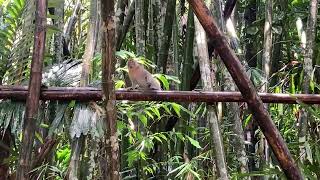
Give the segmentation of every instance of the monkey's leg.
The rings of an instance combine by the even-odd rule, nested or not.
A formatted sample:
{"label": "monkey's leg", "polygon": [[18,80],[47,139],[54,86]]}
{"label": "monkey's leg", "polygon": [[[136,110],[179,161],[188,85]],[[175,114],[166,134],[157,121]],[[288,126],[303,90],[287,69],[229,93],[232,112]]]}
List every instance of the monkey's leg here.
{"label": "monkey's leg", "polygon": [[139,88],[139,86],[137,82],[136,81],[132,81],[132,86],[126,89],[129,90],[134,90]]}

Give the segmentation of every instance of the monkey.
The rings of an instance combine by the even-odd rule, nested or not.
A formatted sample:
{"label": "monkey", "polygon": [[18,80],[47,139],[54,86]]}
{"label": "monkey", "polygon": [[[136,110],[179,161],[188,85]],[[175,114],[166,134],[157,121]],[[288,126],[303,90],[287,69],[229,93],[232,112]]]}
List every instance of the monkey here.
{"label": "monkey", "polygon": [[143,65],[139,64],[139,63],[132,59],[129,59],[128,62],[127,66],[128,68],[128,74],[132,84],[132,86],[128,88],[129,90],[138,89],[138,88],[144,90],[161,90],[161,87],[159,81],[154,78],[151,73],[144,69]]}

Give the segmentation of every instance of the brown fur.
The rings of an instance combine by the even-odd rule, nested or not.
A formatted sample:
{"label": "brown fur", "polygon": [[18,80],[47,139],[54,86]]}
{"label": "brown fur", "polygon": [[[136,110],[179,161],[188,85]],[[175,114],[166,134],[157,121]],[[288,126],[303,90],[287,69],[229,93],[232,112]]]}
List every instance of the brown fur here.
{"label": "brown fur", "polygon": [[129,77],[132,83],[132,85],[130,89],[135,89],[137,88],[145,90],[161,90],[161,87],[159,82],[153,77],[151,73],[146,70],[142,65],[135,61],[131,59],[129,59],[128,62],[128,71]]}

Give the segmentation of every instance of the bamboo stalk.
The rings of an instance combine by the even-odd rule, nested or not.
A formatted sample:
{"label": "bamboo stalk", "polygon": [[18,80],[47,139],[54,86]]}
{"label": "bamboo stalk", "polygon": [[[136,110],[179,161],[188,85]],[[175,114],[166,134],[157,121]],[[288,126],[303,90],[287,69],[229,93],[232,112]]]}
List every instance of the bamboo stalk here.
{"label": "bamboo stalk", "polygon": [[[180,102],[206,102],[210,103],[219,102],[247,102],[242,96],[240,92],[233,91],[227,92],[220,92],[198,91],[151,91],[147,92],[139,91],[127,91],[127,90],[116,90],[116,99],[119,100],[142,101],[157,101]],[[102,100],[102,93],[101,89],[97,88],[87,87],[52,87],[48,88],[42,88],[41,93],[40,100],[54,100],[67,101],[71,100],[86,101],[98,101]],[[276,103],[295,104],[299,102],[299,101],[308,104],[320,104],[320,95],[312,94],[295,94],[273,93],[258,93],[264,103]],[[25,101],[27,96],[27,86],[0,86],[0,99],[10,99],[22,101]]]}
{"label": "bamboo stalk", "polygon": [[33,50],[29,87],[28,91],[26,91],[26,107],[24,120],[22,142],[20,147],[19,164],[17,170],[17,174],[16,179],[22,180],[26,179],[30,179],[30,172],[32,165],[32,155],[36,126],[36,122],[39,104],[40,95],[41,87],[42,71],[44,55],[45,51],[46,29],[47,5],[47,0],[38,0],[36,2],[35,31]]}

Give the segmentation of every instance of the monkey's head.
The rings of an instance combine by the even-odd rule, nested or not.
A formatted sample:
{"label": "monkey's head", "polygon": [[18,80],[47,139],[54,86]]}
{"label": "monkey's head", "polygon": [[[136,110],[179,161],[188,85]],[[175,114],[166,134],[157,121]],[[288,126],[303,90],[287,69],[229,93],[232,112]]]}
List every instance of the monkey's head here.
{"label": "monkey's head", "polygon": [[127,66],[128,64],[128,69],[134,69],[138,67],[139,67],[139,66],[138,62],[134,61],[136,60],[130,59],[129,58],[128,62]]}

